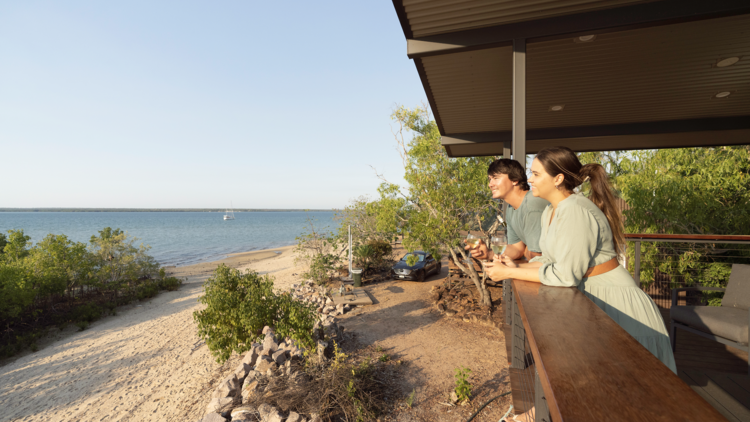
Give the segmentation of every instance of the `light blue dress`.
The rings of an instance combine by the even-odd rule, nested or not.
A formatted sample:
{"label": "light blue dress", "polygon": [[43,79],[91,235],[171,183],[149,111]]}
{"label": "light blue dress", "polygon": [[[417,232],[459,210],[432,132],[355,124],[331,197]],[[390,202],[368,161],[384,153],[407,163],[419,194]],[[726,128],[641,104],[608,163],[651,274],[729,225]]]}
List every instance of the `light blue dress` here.
{"label": "light blue dress", "polygon": [[606,262],[617,256],[614,247],[612,232],[605,215],[592,201],[582,195],[574,194],[560,202],[551,224],[552,206],[547,206],[542,215],[540,245],[543,255],[533,258],[530,262],[542,262],[539,272],[540,281],[545,285],[570,287],[576,286],[625,330],[667,366],[676,374],[676,366],[667,331],[660,313],[652,299],[640,289],[627,270],[621,266],[606,273],[591,277],[583,277],[589,268]]}

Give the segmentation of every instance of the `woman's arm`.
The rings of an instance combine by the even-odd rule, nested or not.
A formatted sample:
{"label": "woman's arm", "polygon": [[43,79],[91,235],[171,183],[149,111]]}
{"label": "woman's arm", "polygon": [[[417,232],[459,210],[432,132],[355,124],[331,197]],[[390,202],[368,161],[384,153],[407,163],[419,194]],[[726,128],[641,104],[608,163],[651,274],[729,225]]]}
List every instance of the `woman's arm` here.
{"label": "woman's arm", "polygon": [[542,264],[537,262],[520,264],[520,265],[513,267],[497,261],[492,261],[484,264],[484,265],[489,277],[494,281],[500,281],[506,279],[516,279],[535,282],[540,282],[539,273],[539,269]]}

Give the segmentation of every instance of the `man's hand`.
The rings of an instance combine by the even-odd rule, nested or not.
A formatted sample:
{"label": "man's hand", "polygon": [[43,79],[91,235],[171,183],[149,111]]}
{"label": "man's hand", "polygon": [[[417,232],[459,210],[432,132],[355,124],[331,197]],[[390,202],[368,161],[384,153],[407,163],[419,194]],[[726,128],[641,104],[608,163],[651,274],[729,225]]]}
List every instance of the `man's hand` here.
{"label": "man's hand", "polygon": [[[470,250],[471,256],[474,258],[481,260],[491,260],[494,256],[493,252],[489,250],[483,240],[480,239],[477,247],[473,249],[468,245],[465,246],[465,250]],[[466,243],[466,240],[463,241]]]}

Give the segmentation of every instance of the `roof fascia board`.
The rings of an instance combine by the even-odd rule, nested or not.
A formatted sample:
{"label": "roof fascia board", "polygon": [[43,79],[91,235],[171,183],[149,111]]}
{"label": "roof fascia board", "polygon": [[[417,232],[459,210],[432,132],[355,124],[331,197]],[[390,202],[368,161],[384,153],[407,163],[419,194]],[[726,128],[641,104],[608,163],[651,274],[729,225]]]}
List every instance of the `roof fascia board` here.
{"label": "roof fascia board", "polygon": [[406,38],[409,39],[413,38],[413,33],[410,26],[403,3],[403,0],[392,0],[394,7],[401,25],[403,31]]}
{"label": "roof fascia board", "polygon": [[[423,57],[511,45],[514,38],[524,38],[531,42],[587,34],[595,31],[599,33],[707,19],[750,13],[750,0],[662,0],[657,1],[541,19],[435,35],[415,39],[407,35],[407,56],[412,59]],[[393,0],[395,6],[405,32],[412,32],[407,20],[405,27],[401,16],[405,13],[401,0]]]}
{"label": "roof fascia board", "polygon": [[[715,147],[731,145],[747,145],[750,139],[750,129],[740,129],[736,130],[729,130],[657,134],[623,135],[580,138],[545,139],[530,141],[526,144],[527,154],[535,154],[544,148],[563,145],[568,147],[577,152],[620,150],[635,150],[701,147]],[[446,153],[451,157],[498,156],[503,154],[503,142],[492,142],[477,144],[467,142],[462,144],[445,145]]]}
{"label": "roof fascia board", "polygon": [[[697,132],[716,132],[732,130],[750,130],[750,115],[714,118],[692,119],[669,121],[647,122],[579,127],[548,128],[527,130],[527,148],[530,141],[575,139],[582,138],[598,138],[668,134],[681,134]],[[512,131],[497,131],[495,132],[486,132],[466,133],[443,135],[441,142],[443,146],[457,146],[469,144],[494,143],[502,143],[512,141]],[[744,143],[750,143],[749,137]]]}

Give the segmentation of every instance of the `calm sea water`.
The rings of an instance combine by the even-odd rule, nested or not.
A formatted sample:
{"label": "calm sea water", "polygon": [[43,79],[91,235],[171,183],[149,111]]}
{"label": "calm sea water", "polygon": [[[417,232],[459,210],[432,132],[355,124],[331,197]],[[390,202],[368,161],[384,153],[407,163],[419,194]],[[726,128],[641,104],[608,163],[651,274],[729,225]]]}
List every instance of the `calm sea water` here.
{"label": "calm sea water", "polygon": [[223,213],[210,212],[37,212],[15,213],[2,212],[0,216],[0,230],[4,233],[10,229],[23,229],[25,234],[31,237],[34,244],[49,234],[65,234],[72,240],[88,243],[90,238],[105,227],[118,228],[139,239],[138,243],[143,243],[151,246],[150,254],[163,265],[184,265],[220,259],[231,253],[273,248],[295,244],[295,238],[305,230],[308,216],[315,220],[316,229],[325,227],[334,230],[333,212],[255,212],[235,213],[235,220],[223,221]]}

